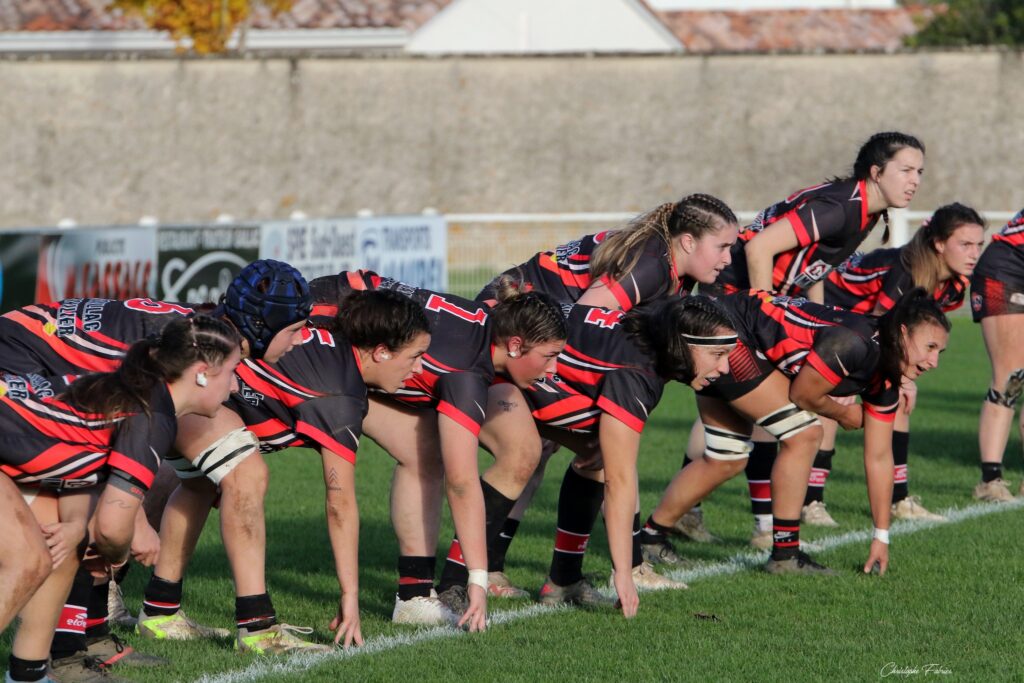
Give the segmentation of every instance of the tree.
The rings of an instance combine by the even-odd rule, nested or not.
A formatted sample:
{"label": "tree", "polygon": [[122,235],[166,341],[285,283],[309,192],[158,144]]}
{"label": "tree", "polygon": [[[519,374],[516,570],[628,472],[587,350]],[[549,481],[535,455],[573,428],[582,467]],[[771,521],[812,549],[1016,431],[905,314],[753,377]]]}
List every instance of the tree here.
{"label": "tree", "polygon": [[161,31],[167,31],[178,46],[178,51],[184,51],[184,41],[191,38],[193,51],[200,54],[225,52],[229,40],[235,31],[249,17],[253,3],[259,1],[268,6],[275,14],[290,9],[293,0],[112,0],[111,7],[141,16],[151,28]]}
{"label": "tree", "polygon": [[935,16],[917,34],[908,38],[908,44],[915,46],[1005,45],[1024,46],[1024,4],[1019,0],[948,0],[941,3],[935,3]]}

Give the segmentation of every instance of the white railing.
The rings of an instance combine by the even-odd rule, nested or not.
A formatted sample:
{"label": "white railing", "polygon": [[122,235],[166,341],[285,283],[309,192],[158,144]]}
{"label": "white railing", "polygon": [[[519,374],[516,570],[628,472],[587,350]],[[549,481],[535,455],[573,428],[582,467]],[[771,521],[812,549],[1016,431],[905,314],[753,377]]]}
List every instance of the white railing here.
{"label": "white railing", "polygon": [[[472,296],[495,275],[510,267],[527,260],[539,251],[549,250],[572,239],[601,230],[622,226],[640,212],[568,212],[564,213],[456,213],[446,214],[448,225],[448,266],[450,291],[465,296]],[[932,211],[891,210],[890,215],[890,245],[904,245],[922,221],[931,216]],[[1007,222],[1015,213],[1008,211],[982,212],[988,221],[990,234]],[[862,246],[867,250],[881,246],[882,231],[876,228]],[[756,215],[756,211],[741,211],[736,213],[741,225],[750,223]]]}

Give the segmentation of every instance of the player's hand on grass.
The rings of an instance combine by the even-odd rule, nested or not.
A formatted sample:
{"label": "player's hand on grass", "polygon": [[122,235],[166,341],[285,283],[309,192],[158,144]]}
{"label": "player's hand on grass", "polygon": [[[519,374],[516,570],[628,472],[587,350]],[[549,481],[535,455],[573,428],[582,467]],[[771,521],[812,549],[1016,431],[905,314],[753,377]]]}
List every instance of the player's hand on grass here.
{"label": "player's hand on grass", "polygon": [[339,604],[337,614],[329,625],[329,629],[336,632],[334,640],[335,645],[341,644],[347,650],[351,645],[362,646],[364,642],[361,632],[361,626],[358,603],[358,596],[353,594],[343,594]]}
{"label": "player's hand on grass", "polygon": [[463,628],[471,632],[483,632],[486,628],[486,610],[487,606],[486,593],[484,589],[478,585],[474,584],[469,584],[467,588],[467,592],[469,600],[469,606],[461,618],[458,623],[458,627]]}
{"label": "player's hand on grass", "polygon": [[152,566],[156,564],[160,549],[160,541],[159,534],[149,524],[145,524],[142,528],[138,528],[132,540],[131,551],[131,556],[138,562],[146,566]]}
{"label": "player's hand on grass", "polygon": [[871,574],[877,562],[877,571],[878,575],[884,575],[887,569],[889,562],[889,549],[888,545],[879,540],[874,539],[871,544],[868,558],[863,568],[864,574]]}
{"label": "player's hand on grass", "polygon": [[635,616],[637,612],[639,603],[639,599],[635,583],[633,579],[631,570],[623,572],[616,572],[614,575],[614,584],[618,598],[616,605],[621,609],[624,617],[631,618]]}

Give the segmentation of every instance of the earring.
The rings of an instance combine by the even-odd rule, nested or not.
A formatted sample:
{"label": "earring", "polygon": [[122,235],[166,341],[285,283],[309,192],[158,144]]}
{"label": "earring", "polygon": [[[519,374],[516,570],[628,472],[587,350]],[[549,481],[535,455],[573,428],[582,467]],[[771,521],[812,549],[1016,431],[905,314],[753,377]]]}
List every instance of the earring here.
{"label": "earring", "polygon": [[384,360],[389,360],[391,359],[391,355],[386,353],[382,353],[380,357]]}
{"label": "earring", "polygon": [[198,372],[195,380],[197,385],[201,387],[206,387],[208,384],[208,380],[206,374],[202,372]]}
{"label": "earring", "polygon": [[507,355],[511,358],[516,358],[519,356],[519,352],[513,351],[509,351]]}

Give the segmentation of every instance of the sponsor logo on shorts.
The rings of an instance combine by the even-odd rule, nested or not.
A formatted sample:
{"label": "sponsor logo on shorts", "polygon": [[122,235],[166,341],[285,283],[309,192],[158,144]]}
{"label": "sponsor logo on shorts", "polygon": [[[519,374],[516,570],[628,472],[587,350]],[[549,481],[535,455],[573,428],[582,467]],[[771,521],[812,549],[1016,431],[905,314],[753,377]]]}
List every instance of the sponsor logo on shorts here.
{"label": "sponsor logo on shorts", "polygon": [[1024,306],[1024,293],[1018,292],[1014,292],[1009,298],[1010,303],[1018,305]]}

